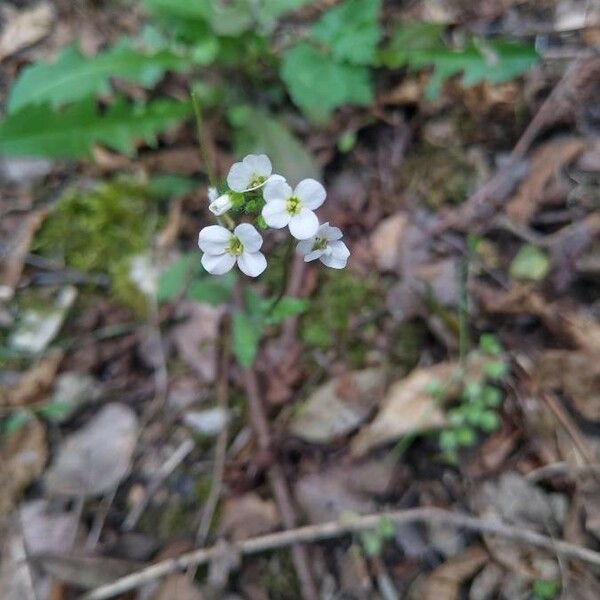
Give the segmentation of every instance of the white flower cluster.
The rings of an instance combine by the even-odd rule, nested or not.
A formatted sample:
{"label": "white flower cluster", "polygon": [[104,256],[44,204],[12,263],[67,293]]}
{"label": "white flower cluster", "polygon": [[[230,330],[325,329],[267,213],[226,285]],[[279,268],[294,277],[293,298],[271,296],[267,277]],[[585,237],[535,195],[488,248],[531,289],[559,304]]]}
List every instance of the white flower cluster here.
{"label": "white flower cluster", "polygon": [[[243,160],[232,166],[227,177],[228,192],[219,195],[215,188],[209,188],[209,210],[218,217],[225,215],[236,203],[236,196],[244,204],[247,193],[251,199],[262,194],[262,205],[261,216],[267,226],[277,229],[288,227],[292,236],[298,240],[297,251],[303,255],[306,262],[318,259],[327,266],[338,269],[345,268],[350,253],[342,238],[341,230],[326,223],[320,224],[314,211],[322,205],[326,198],[325,188],[314,179],[304,179],[293,190],[283,177],[272,173],[271,161],[264,155],[247,155]],[[267,266],[266,258],[260,250],[264,239],[254,226],[248,223],[241,223],[231,230],[221,225],[206,226],[200,231],[198,244],[203,253],[202,264],[209,273],[219,275],[228,272],[236,263],[242,272],[251,277],[259,276]]]}

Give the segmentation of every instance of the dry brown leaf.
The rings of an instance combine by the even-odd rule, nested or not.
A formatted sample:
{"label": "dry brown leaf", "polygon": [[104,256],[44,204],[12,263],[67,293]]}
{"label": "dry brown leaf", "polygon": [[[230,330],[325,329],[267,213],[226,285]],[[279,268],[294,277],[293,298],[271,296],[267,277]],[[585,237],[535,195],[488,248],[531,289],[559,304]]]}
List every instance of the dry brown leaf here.
{"label": "dry brown leaf", "polygon": [[48,211],[46,208],[40,210],[32,211],[25,220],[20,230],[16,235],[14,240],[10,243],[8,254],[4,258],[2,271],[0,279],[0,299],[7,300],[11,298],[18,283],[22,273],[25,261],[35,234],[42,224],[45,217]]}
{"label": "dry brown leaf", "polygon": [[328,443],[340,436],[348,434],[364,422],[378,402],[384,389],[385,379],[383,371],[379,369],[368,369],[361,371],[348,373],[329,381],[315,390],[301,406],[290,424],[290,432],[294,435],[309,442],[318,443]]}
{"label": "dry brown leaf", "polygon": [[544,198],[544,192],[546,187],[562,167],[576,158],[585,149],[585,143],[581,138],[573,137],[567,137],[552,140],[540,146],[534,153],[531,159],[528,174],[519,187],[516,193],[506,204],[506,212],[512,220],[521,224],[527,224]]}
{"label": "dry brown leaf", "polygon": [[264,500],[255,493],[248,493],[243,495],[230,498],[225,501],[220,527],[221,533],[236,541],[253,537],[276,530],[280,521],[276,506],[272,500]]}
{"label": "dry brown leaf", "polygon": [[408,216],[404,213],[400,212],[386,218],[380,222],[370,237],[371,249],[377,266],[380,271],[385,271],[394,270],[398,263],[398,259],[400,240],[408,223]]}
{"label": "dry brown leaf", "polygon": [[59,450],[58,455],[46,475],[46,483],[49,493],[78,496],[102,494],[114,488],[129,471],[131,459],[137,439],[138,429],[138,420],[133,410],[124,404],[113,403],[107,405],[91,420],[83,428],[66,438]]}
{"label": "dry brown leaf", "polygon": [[19,499],[24,490],[42,473],[48,457],[47,441],[45,427],[37,420],[32,418],[17,431],[10,435],[5,443],[0,449],[0,521],[5,517]]}
{"label": "dry brown leaf", "polygon": [[[359,431],[352,441],[351,450],[354,456],[362,456],[373,448],[398,439],[404,435],[422,432],[444,426],[446,422],[444,414],[438,403],[427,390],[427,386],[433,382],[443,384],[450,381],[458,366],[457,363],[444,362],[430,367],[417,368],[406,377],[394,383],[389,389],[374,420]],[[449,385],[444,393],[449,397],[456,393],[456,385]]]}
{"label": "dry brown leaf", "polygon": [[203,600],[204,596],[201,591],[190,579],[188,575],[181,573],[175,573],[168,576],[160,586],[156,593],[152,596],[152,600]]}
{"label": "dry brown leaf", "polygon": [[215,380],[217,372],[217,356],[219,328],[226,309],[222,306],[213,306],[196,302],[182,302],[178,309],[177,316],[187,319],[181,324],[173,328],[172,332],[173,340],[181,358],[192,371],[205,382],[209,383]]}
{"label": "dry brown leaf", "polygon": [[4,9],[6,21],[0,36],[0,61],[6,57],[22,49],[32,45],[40,40],[48,34],[51,28],[53,17],[52,5],[48,2],[41,2],[35,6],[20,11]]}
{"label": "dry brown leaf", "polygon": [[80,553],[74,554],[44,554],[34,557],[33,561],[48,573],[59,580],[87,589],[93,588],[110,583],[119,578],[138,570],[144,565],[142,563],[99,556],[85,556]]}
{"label": "dry brown leaf", "polygon": [[6,406],[17,407],[26,406],[44,400],[54,380],[64,353],[60,350],[56,350],[51,352],[37,362],[27,371],[22,375],[15,387],[7,390],[0,390],[0,405]]}
{"label": "dry brown leaf", "polygon": [[597,355],[580,351],[548,350],[537,363],[534,375],[538,387],[547,391],[560,391],[574,406],[581,415],[590,420],[600,421],[600,362]]}
{"label": "dry brown leaf", "polygon": [[600,323],[589,314],[577,309],[568,302],[560,302],[549,303],[530,285],[513,285],[508,291],[500,291],[479,283],[475,288],[476,293],[485,311],[492,313],[507,314],[532,314],[541,318],[547,328],[556,335],[565,339],[574,346],[592,354],[600,354]]}
{"label": "dry brown leaf", "polygon": [[488,552],[481,546],[477,545],[469,548],[460,554],[451,558],[435,569],[427,578],[420,587],[418,596],[419,600],[458,600],[461,586],[477,572],[489,559]]}
{"label": "dry brown leaf", "polygon": [[43,499],[39,499],[20,505],[20,520],[22,527],[23,538],[29,555],[33,555],[45,553],[61,553],[70,551],[74,541],[78,524],[78,518],[77,511],[65,512],[53,510],[49,502]]}

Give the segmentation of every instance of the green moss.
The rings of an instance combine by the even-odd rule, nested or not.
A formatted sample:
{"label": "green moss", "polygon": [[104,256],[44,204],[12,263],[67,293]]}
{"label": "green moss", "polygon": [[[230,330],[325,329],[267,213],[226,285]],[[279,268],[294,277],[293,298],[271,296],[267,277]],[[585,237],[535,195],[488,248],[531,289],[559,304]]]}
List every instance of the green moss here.
{"label": "green moss", "polygon": [[149,196],[145,187],[128,179],[116,179],[109,182],[100,184],[90,189],[72,189],[65,194],[54,211],[49,215],[34,242],[35,250],[63,262],[66,266],[85,272],[100,272],[110,274],[112,282],[112,292],[116,299],[139,313],[146,312],[146,300],[129,279],[129,262],[131,257],[142,252],[148,247],[154,225],[148,217]]}
{"label": "green moss", "polygon": [[[314,348],[327,349],[335,345],[346,352],[352,363],[358,366],[364,362],[366,349],[365,337],[373,334],[376,330],[369,318],[374,315],[374,311],[382,302],[382,291],[378,287],[377,277],[356,276],[345,270],[324,270],[316,294],[311,300],[311,307],[302,320],[301,329],[301,337],[306,344]],[[364,323],[359,332],[352,331],[352,323],[359,320]]]}

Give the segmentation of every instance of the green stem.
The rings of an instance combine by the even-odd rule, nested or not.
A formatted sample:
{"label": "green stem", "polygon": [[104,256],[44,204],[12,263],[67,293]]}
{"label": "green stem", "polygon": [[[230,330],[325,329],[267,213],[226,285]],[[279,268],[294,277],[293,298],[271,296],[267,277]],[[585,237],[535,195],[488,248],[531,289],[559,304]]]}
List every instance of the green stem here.
{"label": "green stem", "polygon": [[281,280],[281,287],[278,295],[270,307],[269,312],[273,312],[273,311],[285,295],[286,290],[289,277],[290,270],[290,266],[292,261],[293,251],[293,241],[289,239],[285,254],[283,258],[283,263],[284,271]]}
{"label": "green stem", "polygon": [[191,96],[194,109],[200,153],[205,166],[206,171],[211,186],[216,187],[217,180],[214,173],[206,149],[206,145],[203,141],[205,137],[203,132],[202,123],[203,123],[202,114],[200,103],[195,93],[191,91]]}

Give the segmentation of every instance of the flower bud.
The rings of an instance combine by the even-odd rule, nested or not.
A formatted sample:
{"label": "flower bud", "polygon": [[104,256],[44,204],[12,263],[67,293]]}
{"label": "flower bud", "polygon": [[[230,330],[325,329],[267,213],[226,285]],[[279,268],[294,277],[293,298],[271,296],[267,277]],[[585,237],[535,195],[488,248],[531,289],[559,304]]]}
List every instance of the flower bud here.
{"label": "flower bud", "polygon": [[209,209],[214,215],[218,216],[222,215],[229,210],[232,206],[232,201],[229,194],[224,194],[213,200],[209,205]]}

